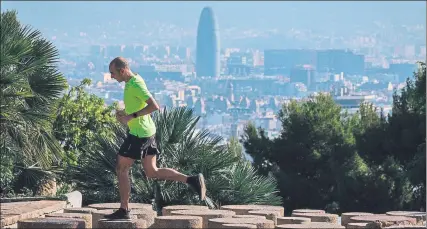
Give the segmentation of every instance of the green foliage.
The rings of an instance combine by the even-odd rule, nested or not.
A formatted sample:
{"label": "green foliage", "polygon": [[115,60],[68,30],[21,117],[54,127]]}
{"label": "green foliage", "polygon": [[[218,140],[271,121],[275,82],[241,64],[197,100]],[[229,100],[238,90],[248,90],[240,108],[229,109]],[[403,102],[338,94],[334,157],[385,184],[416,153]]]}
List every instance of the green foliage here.
{"label": "green foliage", "polygon": [[[276,194],[274,179],[257,175],[251,166],[241,161],[241,156],[229,152],[226,145],[220,145],[221,138],[213,136],[207,131],[196,131],[195,127],[199,118],[193,116],[192,110],[184,108],[175,108],[171,110],[164,110],[153,116],[157,129],[156,137],[161,154],[158,163],[160,167],[174,168],[185,174],[195,174],[200,172],[204,174],[208,190],[207,194],[216,205],[246,203],[280,204],[280,198]],[[114,138],[107,138],[97,134],[94,143],[84,150],[85,154],[90,155],[76,165],[72,171],[72,177],[78,189],[82,190],[86,203],[115,201],[119,201],[117,181],[115,174],[115,166],[116,154],[126,135],[125,130],[121,127],[114,130],[116,134]],[[202,204],[193,192],[184,184],[177,182],[156,180],[147,178],[139,165],[135,164],[131,171],[132,191],[132,201],[151,203],[158,209],[171,204]]]}
{"label": "green foliage", "polygon": [[71,165],[67,177],[70,182],[74,183],[76,189],[82,192],[85,204],[91,203],[110,202],[114,202],[119,201],[117,181],[115,172],[116,160],[116,156],[120,145],[126,136],[125,128],[118,126],[112,131],[116,134],[109,138],[99,134],[95,134],[92,144],[85,145],[80,150],[85,156],[80,159],[76,165]]}
{"label": "green foliage", "polygon": [[425,64],[420,63],[420,69],[414,74],[415,80],[408,79],[406,87],[400,95],[395,94],[392,114],[386,117],[371,104],[363,103],[356,115],[348,115],[327,95],[311,96],[308,101],[298,103],[294,101],[284,106],[278,115],[282,124],[282,132],[279,138],[272,140],[265,137],[264,131],[250,124],[246,128],[243,137],[243,143],[247,153],[254,157],[254,166],[263,174],[273,174],[277,179],[282,197],[286,197],[284,204],[287,209],[304,208],[321,208],[333,212],[358,211],[381,212],[406,209],[420,210],[425,204],[425,97]]}
{"label": "green foliage", "polygon": [[272,143],[265,134],[264,130],[260,128],[258,130],[253,123],[249,123],[245,126],[244,133],[242,140],[243,140],[243,145],[250,156],[252,156],[254,162],[253,165],[257,170],[261,174],[267,176],[272,169],[272,163],[268,160],[271,158],[272,148]]}
{"label": "green foliage", "polygon": [[414,79],[408,79],[407,84],[400,96],[394,95],[393,112],[389,119],[389,126],[387,130],[390,148],[389,150],[392,155],[403,164],[403,168],[407,173],[412,184],[415,186],[413,194],[414,201],[411,207],[418,208],[424,208],[426,201],[425,192],[426,194],[426,181],[425,177],[426,165],[426,67],[425,63],[419,63],[418,71],[414,73]]}
{"label": "green foliage", "polygon": [[1,170],[6,172],[2,177],[1,184],[7,191],[12,189],[8,186],[12,183],[11,174],[19,180],[19,173],[15,173],[14,165],[19,162],[22,168],[35,165],[46,169],[61,158],[62,154],[61,148],[53,136],[52,131],[52,122],[58,99],[66,85],[66,79],[56,70],[56,63],[58,59],[58,51],[50,42],[42,37],[40,31],[22,25],[17,19],[15,11],[1,12],[1,20],[0,24],[1,36],[0,70],[1,74],[0,83],[0,136],[1,158],[7,160],[1,163]]}
{"label": "green foliage", "polygon": [[236,155],[234,156],[239,157],[243,160],[245,159],[243,153],[243,148],[241,144],[237,138],[233,137],[231,137],[227,146],[228,147],[227,149],[229,153]]}
{"label": "green foliage", "polygon": [[327,203],[331,203],[341,194],[343,186],[338,185],[340,180],[345,179],[346,167],[353,166],[350,160],[355,153],[352,143],[354,141],[348,128],[342,124],[347,116],[341,114],[341,109],[333,100],[329,95],[320,95],[315,97],[311,97],[307,102],[299,103],[293,101],[288,105],[284,106],[282,110],[279,114],[279,118],[282,123],[282,136],[274,141],[274,148],[270,161],[274,162],[279,168],[278,176],[283,178],[279,180],[281,187],[282,196],[289,196],[289,201],[284,201],[287,207],[289,203],[291,209],[299,207],[307,207],[324,208]]}
{"label": "green foliage", "polygon": [[12,185],[14,180],[14,174],[13,170],[14,166],[14,159],[13,155],[10,154],[10,151],[4,151],[6,152],[1,152],[0,165],[0,183],[2,190],[2,192],[6,194],[9,193],[13,192],[13,189]]}
{"label": "green foliage", "polygon": [[66,154],[65,162],[68,164],[75,165],[81,156],[81,149],[87,145],[92,143],[95,137],[95,133],[109,138],[114,136],[113,127],[119,125],[115,118],[113,112],[116,107],[116,103],[110,106],[106,106],[104,100],[92,94],[90,94],[84,90],[86,86],[90,85],[91,81],[88,79],[84,79],[79,86],[71,88],[62,98],[59,103],[59,108],[56,114],[56,118],[53,125],[55,137],[60,143]]}

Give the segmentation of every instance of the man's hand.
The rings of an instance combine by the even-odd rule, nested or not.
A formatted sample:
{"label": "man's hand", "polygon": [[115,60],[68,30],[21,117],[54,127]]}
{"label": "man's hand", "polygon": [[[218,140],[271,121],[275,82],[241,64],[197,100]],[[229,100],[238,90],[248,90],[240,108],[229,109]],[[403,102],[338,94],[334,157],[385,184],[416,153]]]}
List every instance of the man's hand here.
{"label": "man's hand", "polygon": [[122,123],[123,124],[127,124],[131,119],[132,121],[133,117],[132,115],[126,115],[122,116],[119,116],[118,121]]}
{"label": "man's hand", "polygon": [[127,114],[123,111],[125,110],[117,110],[116,113],[116,118],[119,122],[123,124],[127,124],[132,118],[133,120],[133,116],[129,115],[125,115]]}

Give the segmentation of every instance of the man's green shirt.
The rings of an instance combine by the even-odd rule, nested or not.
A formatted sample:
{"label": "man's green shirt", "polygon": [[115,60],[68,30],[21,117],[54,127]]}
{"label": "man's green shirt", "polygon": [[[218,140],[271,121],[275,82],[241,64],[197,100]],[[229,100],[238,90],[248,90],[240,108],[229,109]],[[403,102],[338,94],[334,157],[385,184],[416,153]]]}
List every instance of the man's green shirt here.
{"label": "man's green shirt", "polygon": [[[142,109],[147,106],[146,102],[151,96],[151,94],[147,88],[145,82],[140,75],[134,75],[125,85],[124,93],[124,97],[125,111],[128,115],[136,112]],[[154,123],[150,115],[145,115],[133,119],[128,122],[129,132],[131,134],[142,138],[145,137],[150,137],[156,133],[156,128]]]}

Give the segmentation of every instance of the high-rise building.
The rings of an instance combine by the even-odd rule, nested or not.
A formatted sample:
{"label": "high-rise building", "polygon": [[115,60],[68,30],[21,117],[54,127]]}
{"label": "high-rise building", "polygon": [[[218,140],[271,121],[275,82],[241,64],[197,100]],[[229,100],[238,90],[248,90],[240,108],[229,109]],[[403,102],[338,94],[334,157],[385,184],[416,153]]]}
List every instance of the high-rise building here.
{"label": "high-rise building", "polygon": [[304,65],[302,66],[297,66],[291,69],[290,76],[290,82],[301,82],[303,83],[309,88],[314,81],[315,75],[315,69],[313,66],[309,65]]}
{"label": "high-rise building", "polygon": [[303,65],[316,65],[316,54],[315,50],[297,49],[275,49],[271,50],[264,50],[264,75],[289,75],[292,68],[296,66]]}
{"label": "high-rise building", "polygon": [[218,26],[212,8],[208,7],[204,7],[202,11],[200,17],[197,34],[196,57],[196,70],[197,76],[208,76],[215,77],[219,76],[220,72],[220,59],[219,61],[220,53],[219,35]]}

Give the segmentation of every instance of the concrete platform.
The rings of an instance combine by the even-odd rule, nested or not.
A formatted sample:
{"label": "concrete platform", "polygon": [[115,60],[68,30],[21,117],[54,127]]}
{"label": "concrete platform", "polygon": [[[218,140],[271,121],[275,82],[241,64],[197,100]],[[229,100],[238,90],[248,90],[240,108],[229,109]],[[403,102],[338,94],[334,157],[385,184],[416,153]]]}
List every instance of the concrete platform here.
{"label": "concrete platform", "polygon": [[[100,203],[96,204],[92,204],[87,206],[90,208],[94,208],[98,210],[113,209],[117,209],[120,207],[120,203]],[[148,204],[136,203],[129,203],[129,207],[128,205],[129,210],[138,209],[148,209],[152,210],[152,205]]]}
{"label": "concrete platform", "polygon": [[208,210],[210,209],[206,206],[196,205],[169,205],[171,206],[166,206],[162,208],[162,215],[165,216],[171,215],[172,210],[173,211],[182,210]]}
{"label": "concrete platform", "polygon": [[235,212],[237,216],[238,215],[251,215],[247,212],[254,210],[265,210],[278,211],[280,214],[280,216],[284,216],[284,208],[280,206],[260,205],[225,205],[220,207],[223,210],[230,210]]}
{"label": "concrete platform", "polygon": [[41,229],[39,228],[46,229],[83,229],[87,228],[84,220],[83,219],[75,218],[59,218],[49,217],[47,218],[36,218],[20,220],[18,222],[17,228],[20,229]]}
{"label": "concrete platform", "polygon": [[15,224],[20,220],[23,220],[33,218],[44,217],[44,215],[51,213],[55,213],[63,211],[67,204],[66,201],[48,200],[42,200],[38,201],[32,201],[16,202],[2,203],[0,204],[1,212],[1,228],[6,228]]}
{"label": "concrete platform", "polygon": [[309,223],[303,224],[288,224],[278,225],[277,224],[276,229],[318,229],[324,228],[325,229],[345,229],[345,227],[344,226],[332,223],[313,222]]}

